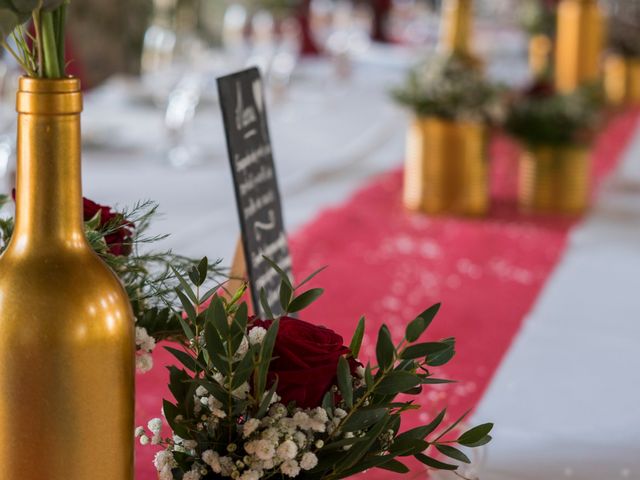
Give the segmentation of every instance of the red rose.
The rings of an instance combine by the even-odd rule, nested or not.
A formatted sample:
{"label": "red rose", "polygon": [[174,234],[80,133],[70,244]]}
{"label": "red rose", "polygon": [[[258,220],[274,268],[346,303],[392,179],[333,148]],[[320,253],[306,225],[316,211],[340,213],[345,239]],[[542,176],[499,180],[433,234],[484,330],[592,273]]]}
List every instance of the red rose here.
{"label": "red rose", "polygon": [[548,81],[540,79],[536,81],[525,90],[524,93],[526,97],[539,98],[545,98],[553,96],[556,93],[553,84]]}
{"label": "red rose", "polygon": [[100,227],[111,226],[112,233],[105,236],[105,240],[107,244],[109,253],[116,256],[128,256],[131,252],[131,244],[134,224],[124,219],[123,215],[112,211],[111,207],[101,205],[83,197],[83,216],[85,222],[91,220],[100,211]]}
{"label": "red rose", "polygon": [[[101,213],[99,227],[104,227],[110,225],[112,232],[104,237],[107,244],[109,253],[116,256],[127,256],[132,252],[131,243],[133,235],[134,224],[124,218],[122,214],[112,211],[111,207],[101,205],[83,197],[83,220],[86,222],[90,220],[100,211]],[[12,197],[15,202],[16,199],[16,188],[12,189]]]}
{"label": "red rose", "polygon": [[[281,317],[273,354],[273,358],[269,371],[269,384],[278,378],[277,392],[282,398],[283,403],[295,402],[299,408],[312,408],[321,405],[325,393],[337,383],[336,372],[339,357],[350,353],[349,348],[343,344],[343,338],[333,330],[289,317]],[[267,329],[272,325],[272,320],[253,319],[251,327],[260,326]],[[350,362],[352,371],[360,364],[351,357]]]}

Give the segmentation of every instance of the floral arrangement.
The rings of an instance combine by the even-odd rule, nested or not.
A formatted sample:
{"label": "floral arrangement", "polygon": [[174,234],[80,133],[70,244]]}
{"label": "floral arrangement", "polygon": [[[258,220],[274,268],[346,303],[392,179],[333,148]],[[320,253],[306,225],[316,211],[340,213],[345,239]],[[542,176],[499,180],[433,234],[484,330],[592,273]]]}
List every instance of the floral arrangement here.
{"label": "floral arrangement", "polygon": [[507,132],[528,146],[546,145],[553,146],[587,145],[592,139],[601,120],[603,102],[600,89],[593,86],[584,86],[571,93],[565,94],[556,92],[552,84],[545,81],[540,80],[527,89],[513,96],[510,101],[504,125]]}
{"label": "floral arrangement", "polygon": [[365,329],[365,319],[360,320],[348,347],[336,332],[289,316],[302,310],[321,295],[322,289],[300,290],[317,272],[295,286],[276,264],[267,259],[281,276],[280,299],[285,315],[274,319],[267,305],[263,305],[267,318],[249,316],[247,304],[241,301],[244,288],[229,299],[204,289],[206,260],[186,277],[180,277],[180,287],[175,290],[182,304],[180,348],[164,347],[176,358],[179,366],[169,366],[169,387],[174,399],[163,401],[163,415],[172,432],[163,436],[163,419],[155,418],[134,432],[143,445],[158,445],[165,447],[156,454],[154,463],[161,480],[197,480],[230,478],[244,480],[286,478],[336,480],[376,467],[398,474],[407,473],[410,469],[399,459],[412,456],[430,468],[456,471],[459,464],[443,459],[447,457],[463,463],[471,461],[459,446],[472,448],[489,443],[492,424],[483,424],[460,434],[457,430],[464,416],[444,427],[445,411],[440,412],[430,423],[401,432],[401,418],[405,412],[420,408],[410,398],[427,385],[450,382],[434,376],[432,369],[448,362],[456,352],[454,338],[420,343],[421,337],[438,311],[439,305],[432,306],[407,325],[404,338],[395,345],[385,325],[378,332],[375,364],[363,364],[358,357]]}
{"label": "floral arrangement", "polygon": [[433,116],[448,120],[493,121],[499,116],[500,106],[498,93],[499,89],[489,83],[478,69],[472,67],[464,59],[454,55],[439,55],[423,63],[409,72],[405,85],[392,91],[393,98],[401,104],[410,108],[419,116]]}
{"label": "floral arrangement", "polygon": [[[3,47],[13,56],[29,76],[41,78],[63,78],[67,66],[65,52],[65,30],[68,5],[70,0],[0,0],[0,33]],[[24,25],[31,20],[34,27],[34,34],[29,33]],[[6,41],[9,36],[13,42],[15,49]]]}
{"label": "floral arrangement", "polygon": [[[131,208],[118,211],[83,198],[83,210],[86,236],[92,248],[121,279],[130,300],[136,321],[137,370],[143,373],[151,369],[153,365],[151,353],[158,341],[181,335],[182,331],[179,318],[174,312],[180,304],[174,288],[180,283],[175,272],[196,269],[200,262],[168,251],[149,251],[152,244],[167,236],[148,236],[148,228],[157,214],[157,206],[151,202],[138,203]],[[0,254],[4,251],[13,233],[14,220],[10,215],[0,219]],[[206,273],[215,279],[224,280],[218,261],[206,266]],[[7,196],[0,195],[0,209],[11,200]],[[221,284],[216,282],[216,288]]]}

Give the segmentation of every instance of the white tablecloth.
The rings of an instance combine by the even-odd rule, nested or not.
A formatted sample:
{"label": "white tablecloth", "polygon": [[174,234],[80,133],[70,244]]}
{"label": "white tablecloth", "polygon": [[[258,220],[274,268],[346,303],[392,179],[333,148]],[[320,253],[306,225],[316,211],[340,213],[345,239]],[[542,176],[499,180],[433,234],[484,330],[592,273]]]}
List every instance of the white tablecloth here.
{"label": "white tablecloth", "polygon": [[568,479],[591,480],[640,479],[640,136],[637,132],[618,169],[605,184],[594,209],[572,233],[565,254],[548,282],[498,371],[476,414],[476,421],[496,421],[494,439],[489,448],[489,462],[482,480],[547,480]]}

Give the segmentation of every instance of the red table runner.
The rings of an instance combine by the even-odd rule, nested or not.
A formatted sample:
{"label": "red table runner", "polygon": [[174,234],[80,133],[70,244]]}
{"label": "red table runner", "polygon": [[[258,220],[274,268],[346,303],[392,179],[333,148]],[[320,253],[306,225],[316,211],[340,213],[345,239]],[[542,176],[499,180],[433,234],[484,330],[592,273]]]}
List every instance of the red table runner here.
{"label": "red table runner", "polygon": [[[492,186],[493,206],[488,217],[481,219],[463,219],[447,217],[430,217],[406,212],[401,205],[402,173],[397,170],[374,179],[343,205],[323,212],[313,221],[292,237],[291,242],[295,271],[299,278],[325,264],[330,267],[313,282],[325,288],[325,295],[304,313],[304,319],[332,328],[342,334],[348,342],[359,317],[366,314],[368,328],[362,351],[362,357],[375,356],[373,341],[380,324],[386,323],[397,340],[403,335],[405,324],[432,303],[442,302],[442,309],[428,332],[428,339],[456,336],[458,354],[441,374],[460,381],[456,384],[428,387],[418,399],[425,409],[404,423],[426,422],[445,404],[449,405],[452,418],[477,404],[546,280],[562,255],[570,229],[578,219],[534,216],[519,213],[515,203],[518,147],[499,137],[492,145]],[[637,112],[628,112],[613,119],[599,137],[593,153],[596,184],[615,166],[636,126]],[[153,372],[138,376],[137,424],[145,424],[149,418],[159,416],[162,396],[168,397],[166,369],[160,367],[172,360],[158,348]],[[143,480],[155,479],[152,448],[137,447],[136,479]],[[390,479],[398,475],[374,470],[367,477]]]}

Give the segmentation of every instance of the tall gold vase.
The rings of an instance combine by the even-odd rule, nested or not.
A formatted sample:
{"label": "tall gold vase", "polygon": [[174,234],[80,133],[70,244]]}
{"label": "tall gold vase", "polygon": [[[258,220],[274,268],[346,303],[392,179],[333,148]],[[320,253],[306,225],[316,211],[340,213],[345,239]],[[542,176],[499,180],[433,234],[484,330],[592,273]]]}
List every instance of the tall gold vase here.
{"label": "tall gold vase", "polygon": [[404,204],[408,209],[433,214],[450,213],[460,215],[477,216],[485,214],[489,206],[487,143],[486,127],[480,123],[448,121],[433,117],[417,117],[409,129],[407,144],[404,191]]}
{"label": "tall gold vase", "polygon": [[555,72],[556,88],[561,92],[571,92],[581,85],[599,80],[600,76],[600,65],[605,33],[605,23],[603,14],[597,0],[561,0],[558,6],[555,64]]}
{"label": "tall gold vase", "polygon": [[590,162],[588,149],[580,146],[559,147],[555,146],[539,146],[534,148],[530,148],[522,154],[520,161],[519,178],[519,199],[520,205],[524,210],[533,212],[548,213],[578,214],[585,210],[588,204],[590,180]]}
{"label": "tall gold vase", "polygon": [[80,162],[80,116],[82,101],[79,81],[75,79],[49,80],[22,78],[17,96],[18,126],[17,208],[15,229],[10,244],[0,260],[0,480],[133,480],[134,354],[133,318],[128,299],[118,279],[89,247],[83,231]]}
{"label": "tall gold vase", "polygon": [[640,104],[640,58],[626,57],[619,55],[612,54],[606,57],[604,68],[604,85],[606,97],[609,104],[616,106],[627,106]]}

